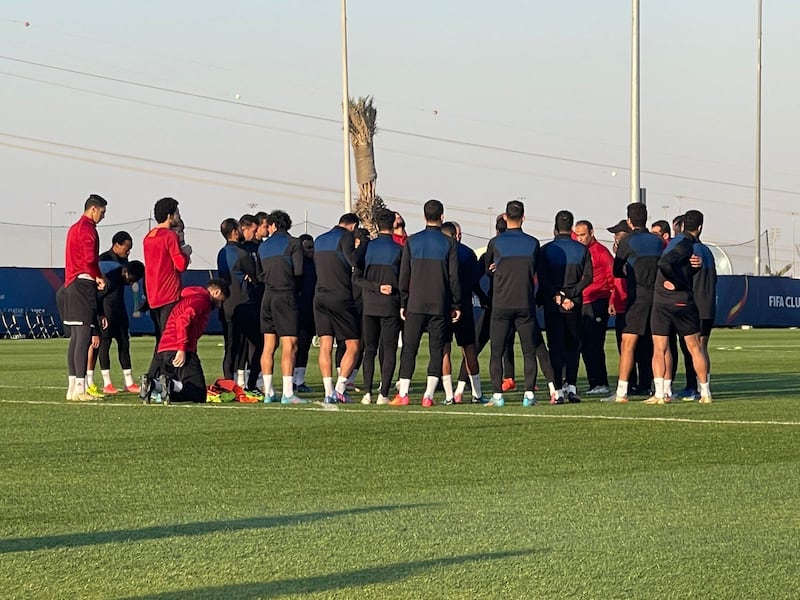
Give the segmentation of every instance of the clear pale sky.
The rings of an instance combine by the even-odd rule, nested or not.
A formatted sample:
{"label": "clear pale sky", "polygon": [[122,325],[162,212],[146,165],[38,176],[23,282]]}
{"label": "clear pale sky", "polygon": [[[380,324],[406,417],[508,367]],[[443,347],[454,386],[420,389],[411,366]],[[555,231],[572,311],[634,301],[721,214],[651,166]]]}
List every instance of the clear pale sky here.
{"label": "clear pale sky", "polygon": [[[217,226],[226,217],[275,208],[287,209],[297,223],[292,232],[317,234],[333,225],[343,211],[342,180],[340,2],[336,0],[204,1],[0,1],[0,161],[2,172],[0,265],[48,266],[50,214],[53,222],[53,265],[62,266],[65,225],[75,220],[90,192],[109,199],[108,215],[100,230],[104,248],[118,228],[133,233],[137,258],[153,202],[164,195],[179,199],[198,268],[211,267],[223,242]],[[403,213],[412,231],[422,226],[421,203],[434,196],[446,203],[446,217],[460,221],[468,244],[483,247],[495,217],[510,199],[525,197],[528,231],[545,240],[551,235],[554,212],[564,207],[594,223],[602,240],[611,238],[603,229],[623,218],[629,194],[630,1],[435,1],[375,2],[348,0],[350,96],[374,95],[380,128],[375,141],[379,192],[391,207]],[[647,189],[651,221],[696,207],[706,214],[705,238],[729,249],[738,272],[752,271],[757,0],[641,1],[642,183]],[[765,0],[763,31],[763,228],[774,233],[762,260],[779,267],[792,262],[793,211],[800,211],[800,179],[795,146],[800,137],[798,79],[800,3],[788,0]]]}

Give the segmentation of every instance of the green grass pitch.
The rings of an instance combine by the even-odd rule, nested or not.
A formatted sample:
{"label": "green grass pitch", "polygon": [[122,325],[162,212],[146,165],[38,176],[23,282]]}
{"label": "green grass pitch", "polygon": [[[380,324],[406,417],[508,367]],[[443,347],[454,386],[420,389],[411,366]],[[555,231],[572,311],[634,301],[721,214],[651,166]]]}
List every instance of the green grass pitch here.
{"label": "green grass pitch", "polygon": [[[143,406],[130,394],[86,406],[65,403],[65,340],[0,341],[0,599],[29,599],[366,598],[370,599],[511,598],[795,598],[800,597],[800,331],[794,330],[717,330],[711,338],[714,404],[675,403],[667,406],[609,405],[587,400],[578,405],[520,407],[521,393],[509,394],[505,409],[476,406],[433,407],[400,407],[348,405],[334,413],[313,407],[261,405]],[[201,354],[209,379],[218,375],[221,353],[218,337],[203,338]],[[135,373],[145,370],[153,339],[133,339]],[[421,392],[427,355],[421,351],[413,387]],[[307,383],[320,390],[318,370],[311,366]],[[613,373],[617,360],[609,337],[609,367]],[[113,363],[114,383],[121,385],[119,366]]]}

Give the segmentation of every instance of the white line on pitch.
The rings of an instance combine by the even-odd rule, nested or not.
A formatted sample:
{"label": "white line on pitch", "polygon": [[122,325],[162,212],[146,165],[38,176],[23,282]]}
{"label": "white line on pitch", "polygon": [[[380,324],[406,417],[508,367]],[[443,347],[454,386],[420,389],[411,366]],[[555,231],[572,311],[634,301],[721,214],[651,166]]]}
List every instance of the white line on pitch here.
{"label": "white line on pitch", "polygon": [[[512,418],[605,420],[612,421],[632,421],[645,422],[732,425],[761,425],[800,426],[800,421],[748,420],[696,419],[677,417],[646,417],[632,416],[564,414],[545,414],[533,412],[519,413],[499,412],[495,409],[488,407],[484,410],[474,411],[443,411],[435,410],[382,408],[375,410],[342,410],[339,414],[353,414],[374,415],[379,411],[383,414],[401,415],[406,414],[421,414],[437,416],[478,416]],[[102,401],[78,403],[63,401],[10,400],[0,399],[0,404],[17,404],[71,406],[79,407],[84,406],[135,407],[144,406],[139,403],[126,403]],[[194,408],[246,410],[249,405],[233,403],[179,403],[163,407],[167,410],[174,408]],[[293,410],[336,412],[336,409],[326,409],[318,404],[307,406],[295,406]],[[273,409],[281,407],[277,403]]]}

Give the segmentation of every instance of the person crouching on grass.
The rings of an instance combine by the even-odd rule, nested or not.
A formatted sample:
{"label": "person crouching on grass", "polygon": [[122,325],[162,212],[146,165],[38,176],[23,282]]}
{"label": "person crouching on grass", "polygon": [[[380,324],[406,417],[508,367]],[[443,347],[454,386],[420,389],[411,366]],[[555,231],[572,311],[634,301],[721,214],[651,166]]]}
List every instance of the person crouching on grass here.
{"label": "person crouching on grass", "polygon": [[198,403],[206,401],[206,383],[201,363],[197,351],[197,344],[206,327],[213,309],[221,307],[223,302],[229,295],[229,286],[224,280],[216,278],[209,281],[205,286],[191,286],[183,289],[177,302],[168,317],[161,338],[147,374],[142,379],[140,386],[140,396],[144,402],[149,403],[153,391],[158,392],[163,402],[194,402]]}

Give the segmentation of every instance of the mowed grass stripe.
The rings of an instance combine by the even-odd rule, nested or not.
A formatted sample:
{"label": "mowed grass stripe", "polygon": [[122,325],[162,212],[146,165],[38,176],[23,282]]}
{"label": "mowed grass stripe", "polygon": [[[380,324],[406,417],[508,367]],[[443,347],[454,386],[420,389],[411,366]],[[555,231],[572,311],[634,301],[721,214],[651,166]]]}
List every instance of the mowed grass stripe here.
{"label": "mowed grass stripe", "polygon": [[[800,421],[754,420],[713,419],[697,418],[625,416],[615,415],[557,414],[544,414],[531,411],[538,409],[526,409],[526,412],[509,412],[491,408],[476,411],[452,409],[442,410],[404,408],[400,409],[384,408],[371,409],[347,408],[343,404],[335,407],[340,410],[331,410],[318,405],[312,406],[292,406],[288,410],[299,411],[324,411],[355,415],[369,415],[371,410],[376,410],[385,415],[424,415],[434,417],[518,418],[527,419],[569,419],[681,423],[725,425],[755,425],[800,426]],[[175,404],[168,407],[161,407],[154,403],[146,407],[137,404],[105,401],[78,403],[72,404],[56,401],[11,400],[0,399],[0,404],[50,405],[69,408],[94,407],[108,407],[144,409],[152,407],[152,410],[195,409],[226,410],[287,410],[286,408],[277,405],[257,407],[233,403],[227,404]],[[662,410],[658,408],[648,410]]]}

